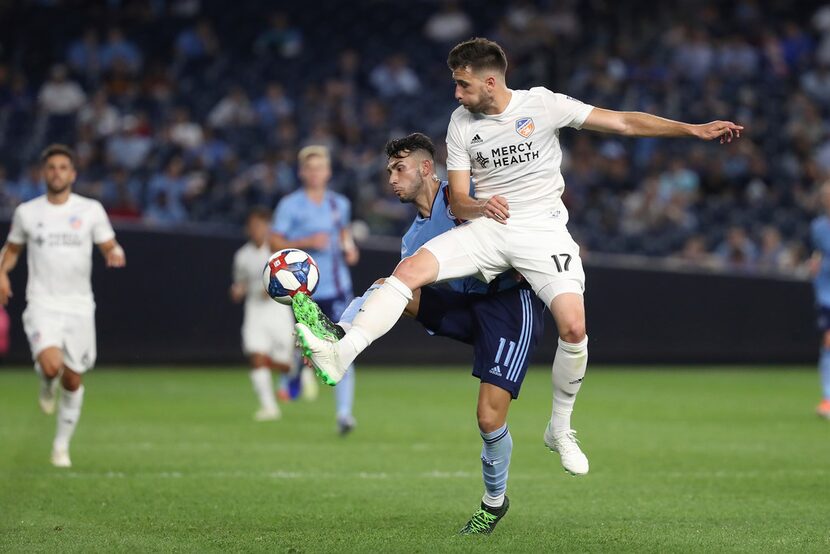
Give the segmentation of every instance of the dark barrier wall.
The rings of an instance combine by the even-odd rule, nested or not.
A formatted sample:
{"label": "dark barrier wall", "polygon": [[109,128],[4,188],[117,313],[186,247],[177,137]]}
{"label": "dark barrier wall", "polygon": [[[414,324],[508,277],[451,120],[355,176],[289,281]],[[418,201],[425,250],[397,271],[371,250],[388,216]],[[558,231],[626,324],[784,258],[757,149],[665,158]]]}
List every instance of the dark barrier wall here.
{"label": "dark barrier wall", "polygon": [[[672,272],[647,268],[625,268],[587,263],[587,308],[591,361],[604,363],[693,362],[812,362],[816,356],[817,344],[810,284],[801,281]],[[118,236],[127,253],[128,268],[107,271],[96,251],[93,281],[97,304],[99,362],[136,364],[177,362],[218,363],[241,362],[240,343],[241,308],[228,300],[231,260],[236,249],[244,242],[241,237],[193,235],[119,229]],[[366,362],[411,364],[429,362],[465,363],[471,361],[471,348],[442,338],[429,337],[418,325],[406,319],[375,344],[360,358]],[[12,319],[12,348],[9,359],[16,362],[29,361],[28,347],[19,320],[24,306],[26,269],[25,256],[11,276],[15,295],[8,310]],[[359,266],[354,269],[355,290],[360,292],[377,277],[389,275],[398,260],[396,252],[364,249]],[[534,359],[539,363],[550,363],[557,346],[553,320],[548,315],[545,337]],[[0,236],[5,237],[9,226],[0,222]]]}

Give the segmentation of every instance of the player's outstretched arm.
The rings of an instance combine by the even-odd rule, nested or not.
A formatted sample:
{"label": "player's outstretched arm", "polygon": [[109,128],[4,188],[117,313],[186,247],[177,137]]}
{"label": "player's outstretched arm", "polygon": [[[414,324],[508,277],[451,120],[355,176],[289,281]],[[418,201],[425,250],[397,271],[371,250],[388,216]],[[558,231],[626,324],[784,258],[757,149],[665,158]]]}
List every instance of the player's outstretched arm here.
{"label": "player's outstretched arm", "polygon": [[13,296],[9,279],[8,274],[16,265],[24,245],[8,242],[7,241],[0,252],[0,304],[7,305],[9,298]]}
{"label": "player's outstretched arm", "polygon": [[126,257],[123,249],[114,238],[98,245],[101,252],[105,259],[107,268],[120,268],[126,266]]}
{"label": "player's outstretched arm", "polygon": [[465,220],[470,220],[480,217],[485,217],[493,219],[504,224],[509,217],[509,206],[507,200],[500,196],[494,196],[486,200],[480,200],[470,196],[470,172],[466,170],[448,170],[448,177],[450,192],[450,208],[455,217]]}
{"label": "player's outstretched arm", "polygon": [[720,143],[731,142],[733,138],[739,138],[744,127],[729,121],[715,121],[703,124],[691,124],[672,120],[640,112],[621,112],[594,107],[582,125],[583,129],[635,137],[693,137],[705,140],[720,139]]}

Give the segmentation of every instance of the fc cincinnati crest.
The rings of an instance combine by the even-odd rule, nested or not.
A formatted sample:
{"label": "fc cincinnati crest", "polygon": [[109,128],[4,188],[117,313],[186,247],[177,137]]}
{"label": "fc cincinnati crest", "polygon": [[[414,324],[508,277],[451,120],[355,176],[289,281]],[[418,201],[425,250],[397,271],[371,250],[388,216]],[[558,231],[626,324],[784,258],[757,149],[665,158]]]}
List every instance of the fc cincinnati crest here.
{"label": "fc cincinnati crest", "polygon": [[517,120],[515,124],[515,128],[518,134],[527,139],[535,130],[535,126],[532,118],[522,118]]}

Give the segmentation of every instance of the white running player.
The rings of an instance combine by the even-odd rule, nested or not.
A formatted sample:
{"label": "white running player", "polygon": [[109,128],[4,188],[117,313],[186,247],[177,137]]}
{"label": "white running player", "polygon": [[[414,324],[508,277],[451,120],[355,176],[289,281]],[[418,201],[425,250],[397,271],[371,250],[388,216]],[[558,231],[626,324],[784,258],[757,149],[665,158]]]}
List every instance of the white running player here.
{"label": "white running player", "polygon": [[[249,212],[246,223],[246,231],[249,241],[236,252],[233,263],[233,283],[229,291],[233,302],[244,302],[244,318],[241,332],[244,353],[250,360],[250,378],[260,406],[253,418],[258,421],[277,420],[282,416],[275,397],[271,369],[287,374],[294,364],[295,353],[293,335],[294,318],[290,307],[277,303],[269,297],[262,284],[262,271],[272,253],[268,243],[270,230],[271,212],[265,208],[254,208]],[[316,389],[317,383],[311,378],[309,386]]]}
{"label": "white running player", "polygon": [[[455,96],[461,105],[452,115],[447,133],[448,169],[452,214],[468,222],[430,240],[413,255],[401,261],[392,274],[367,300],[346,335],[336,343],[316,336],[302,322],[296,325],[298,338],[316,370],[328,384],[336,384],[359,353],[392,328],[416,289],[431,283],[475,275],[488,282],[511,266],[521,273],[550,310],[558,327],[559,341],[552,369],[553,411],[544,433],[544,444],[562,455],[562,464],[574,474],[587,473],[588,463],[579,447],[570,423],[575,398],[584,377],[587,363],[587,340],[583,299],[584,275],[578,247],[567,230],[568,213],[560,198],[565,185],[560,170],[562,155],[558,137],[560,128],[569,127],[639,137],[692,137],[729,143],[744,127],[723,120],[695,126],[638,112],[620,112],[596,108],[542,87],[525,90],[509,90],[504,79],[508,61],[499,44],[479,37],[459,44],[449,53],[448,64],[456,84]],[[469,195],[469,178],[475,180],[475,198]]]}
{"label": "white running player", "polygon": [[40,407],[47,415],[55,412],[57,387],[59,380],[62,386],[57,412],[57,428],[51,455],[51,463],[57,467],[71,467],[69,445],[80,415],[84,395],[83,374],[93,368],[96,358],[95,304],[91,286],[92,254],[93,244],[97,245],[106,260],[107,267],[123,267],[126,263],[124,249],[116,242],[114,231],[100,202],[71,193],[76,177],[75,154],[68,146],[56,144],[46,148],[41,155],[42,170],[47,189],[46,194],[19,205],[15,210],[9,235],[0,255],[0,303],[6,306],[12,294],[8,273],[15,267],[23,247],[27,246],[28,280],[26,292],[27,306],[23,314],[23,323],[37,371],[42,380],[39,398]]}

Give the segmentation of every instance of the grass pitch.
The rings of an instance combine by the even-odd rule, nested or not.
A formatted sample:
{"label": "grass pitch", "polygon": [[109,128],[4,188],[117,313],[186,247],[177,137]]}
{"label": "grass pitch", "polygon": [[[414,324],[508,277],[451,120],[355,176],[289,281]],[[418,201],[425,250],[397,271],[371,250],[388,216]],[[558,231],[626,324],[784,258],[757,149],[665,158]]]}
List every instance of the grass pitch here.
{"label": "grass pitch", "polygon": [[281,422],[253,423],[254,396],[245,370],[96,370],[87,376],[85,406],[72,447],[73,469],[59,471],[48,464],[55,419],[40,414],[36,405],[37,379],[30,371],[0,370],[0,551],[349,552],[615,552],[830,551],[830,423],[813,415],[818,389],[815,371],[654,368],[649,370],[589,369],[573,421],[592,466],[588,476],[574,479],[563,472],[557,455],[543,448],[542,435],[550,410],[550,372],[540,367],[530,372],[509,419],[514,446],[509,485],[511,510],[490,537],[460,537],[455,535],[478,505],[482,490],[475,411],[477,383],[463,367],[358,372],[357,430],[346,439],[336,436],[331,392],[324,389],[317,402],[284,404]]}

